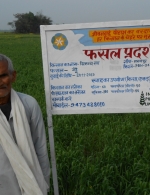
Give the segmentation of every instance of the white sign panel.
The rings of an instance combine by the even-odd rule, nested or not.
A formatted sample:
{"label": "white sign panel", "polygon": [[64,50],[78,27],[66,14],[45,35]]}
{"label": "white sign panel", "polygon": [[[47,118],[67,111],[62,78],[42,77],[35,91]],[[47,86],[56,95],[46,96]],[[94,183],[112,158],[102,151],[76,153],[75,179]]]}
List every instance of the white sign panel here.
{"label": "white sign panel", "polygon": [[106,113],[149,112],[150,104],[150,21],[131,21],[129,22],[111,22],[107,23],[85,24],[63,25],[41,26],[41,35],[45,83],[46,93],[49,94],[47,100],[50,104],[52,114]]}

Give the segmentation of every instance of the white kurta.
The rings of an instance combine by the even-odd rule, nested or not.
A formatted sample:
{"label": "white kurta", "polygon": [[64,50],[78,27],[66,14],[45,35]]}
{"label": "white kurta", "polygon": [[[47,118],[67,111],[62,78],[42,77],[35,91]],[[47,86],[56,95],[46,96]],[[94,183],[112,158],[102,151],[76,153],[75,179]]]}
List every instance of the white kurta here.
{"label": "white kurta", "polygon": [[[42,116],[41,111],[38,104],[34,98],[28,95],[20,93],[17,93],[20,99],[24,106],[27,118],[31,131],[32,138],[36,153],[43,173],[45,179],[49,186],[49,182],[50,170],[49,161],[47,152],[46,141],[45,130]],[[0,195],[21,195],[20,189],[16,177],[8,159],[0,144]],[[15,139],[13,124],[13,118],[11,114],[10,115],[9,122],[14,137]]]}

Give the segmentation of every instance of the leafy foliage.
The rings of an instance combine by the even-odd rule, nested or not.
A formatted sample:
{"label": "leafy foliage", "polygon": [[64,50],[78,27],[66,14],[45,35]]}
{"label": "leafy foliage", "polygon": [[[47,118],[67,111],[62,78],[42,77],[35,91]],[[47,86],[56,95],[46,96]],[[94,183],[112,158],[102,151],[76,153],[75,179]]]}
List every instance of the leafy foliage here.
{"label": "leafy foliage", "polygon": [[40,25],[50,25],[52,24],[52,20],[48,17],[44,16],[42,13],[38,12],[37,12],[35,16],[32,12],[28,12],[30,13],[25,13],[19,14],[21,13],[14,14],[14,16],[17,20],[12,21],[14,22],[9,22],[8,25],[11,25],[12,28],[15,28],[15,32],[18,33],[39,33],[40,31]]}

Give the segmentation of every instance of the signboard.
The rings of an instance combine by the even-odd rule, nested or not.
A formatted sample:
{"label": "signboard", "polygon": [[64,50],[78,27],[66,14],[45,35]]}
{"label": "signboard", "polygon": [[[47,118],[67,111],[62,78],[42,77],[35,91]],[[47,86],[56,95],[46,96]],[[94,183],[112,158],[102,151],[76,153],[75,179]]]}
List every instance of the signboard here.
{"label": "signboard", "polygon": [[149,112],[150,100],[150,21],[133,21],[129,22],[113,22],[109,23],[87,24],[63,25],[41,26],[42,46],[45,72],[44,77],[48,83],[46,90],[50,92],[49,102],[50,100],[52,114],[102,113],[115,113],[138,112]]}
{"label": "signboard", "polygon": [[95,23],[83,24],[61,25],[57,25],[41,26],[41,38],[43,62],[45,87],[48,121],[51,155],[51,159],[53,175],[54,191],[55,195],[59,195],[58,188],[56,165],[54,146],[52,123],[52,114],[75,114],[98,113],[126,113],[149,112],[150,108],[150,20],[145,21],[131,21],[117,22]]}

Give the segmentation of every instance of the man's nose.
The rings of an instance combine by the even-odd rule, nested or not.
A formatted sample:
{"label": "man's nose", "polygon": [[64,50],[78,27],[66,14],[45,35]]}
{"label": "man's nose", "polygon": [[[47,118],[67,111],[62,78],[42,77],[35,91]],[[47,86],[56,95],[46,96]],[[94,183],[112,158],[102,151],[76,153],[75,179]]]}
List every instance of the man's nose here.
{"label": "man's nose", "polygon": [[2,85],[4,83],[2,77],[0,77],[0,85]]}

